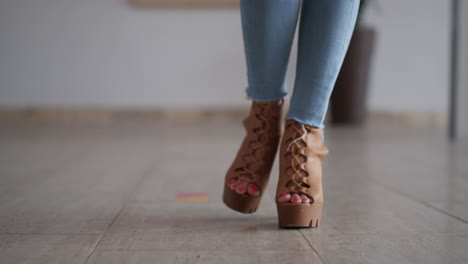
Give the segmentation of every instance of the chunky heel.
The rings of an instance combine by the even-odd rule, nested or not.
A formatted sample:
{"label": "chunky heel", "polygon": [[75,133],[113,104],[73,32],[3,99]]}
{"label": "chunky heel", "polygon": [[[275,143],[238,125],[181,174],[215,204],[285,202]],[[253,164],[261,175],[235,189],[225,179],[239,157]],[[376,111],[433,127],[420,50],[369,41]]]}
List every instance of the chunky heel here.
{"label": "chunky heel", "polygon": [[303,204],[281,203],[277,203],[277,207],[279,226],[283,228],[318,227],[320,224],[322,216],[322,204]]}

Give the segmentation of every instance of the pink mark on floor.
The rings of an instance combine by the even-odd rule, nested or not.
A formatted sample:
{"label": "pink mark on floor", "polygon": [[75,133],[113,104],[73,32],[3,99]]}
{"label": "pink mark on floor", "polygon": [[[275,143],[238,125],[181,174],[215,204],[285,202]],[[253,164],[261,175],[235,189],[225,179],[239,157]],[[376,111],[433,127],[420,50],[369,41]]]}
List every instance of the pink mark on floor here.
{"label": "pink mark on floor", "polygon": [[204,192],[181,192],[183,193],[178,193],[176,196],[176,202],[185,203],[206,203],[208,200],[208,193]]}

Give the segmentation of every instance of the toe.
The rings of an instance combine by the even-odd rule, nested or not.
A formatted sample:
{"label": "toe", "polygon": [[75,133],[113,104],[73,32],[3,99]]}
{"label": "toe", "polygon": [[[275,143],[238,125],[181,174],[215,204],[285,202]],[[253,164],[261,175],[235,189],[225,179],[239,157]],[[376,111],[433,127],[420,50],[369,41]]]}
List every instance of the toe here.
{"label": "toe", "polygon": [[244,194],[247,190],[247,187],[248,183],[246,182],[242,182],[237,186],[236,191],[236,192],[240,194]]}
{"label": "toe", "polygon": [[238,180],[235,181],[235,182],[230,185],[231,190],[236,190],[236,188],[240,185],[242,181]]}
{"label": "toe", "polygon": [[300,196],[297,194],[293,194],[291,197],[291,202],[294,203],[300,203],[302,202]]}
{"label": "toe", "polygon": [[247,189],[247,193],[251,196],[252,196],[256,197],[260,195],[260,191],[258,187],[254,184],[249,184]]}
{"label": "toe", "polygon": [[282,193],[284,194],[280,194],[278,197],[278,202],[281,203],[289,203],[291,199],[291,195],[288,193]]}
{"label": "toe", "polygon": [[232,179],[228,180],[226,184],[227,184],[228,187],[231,187],[233,183],[234,184],[236,181],[235,177],[234,179],[233,177]]}
{"label": "toe", "polygon": [[310,200],[306,195],[302,194],[301,193],[300,198],[302,203],[306,204],[310,203]]}

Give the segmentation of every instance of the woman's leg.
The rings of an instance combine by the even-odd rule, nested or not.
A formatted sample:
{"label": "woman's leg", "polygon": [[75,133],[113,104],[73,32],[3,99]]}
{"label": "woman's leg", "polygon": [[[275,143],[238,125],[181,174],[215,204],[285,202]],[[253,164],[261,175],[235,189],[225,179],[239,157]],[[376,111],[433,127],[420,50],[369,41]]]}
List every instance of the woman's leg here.
{"label": "woman's leg", "polygon": [[[322,201],[321,172],[321,161],[328,152],[321,139],[323,124],[330,97],[352,35],[356,21],[359,4],[359,0],[304,0],[300,20],[297,67],[295,84],[289,110],[286,116],[287,122],[283,139],[285,145],[280,150],[280,181],[277,189],[279,203],[313,203],[321,205]],[[286,218],[286,222],[290,220]]]}
{"label": "woman's leg", "polygon": [[298,18],[301,2],[300,0],[241,0],[241,15],[245,54],[247,63],[248,85],[246,92],[247,96],[256,101],[273,101],[283,98],[287,93],[285,79],[291,47],[293,40]]}
{"label": "woman's leg", "polygon": [[293,119],[301,123],[315,127],[322,128],[330,97],[350,41],[356,21],[359,4],[360,0],[304,0],[301,13],[299,32],[298,54],[295,85],[291,99],[290,106],[286,119]]}
{"label": "woman's leg", "polygon": [[[287,95],[286,80],[285,82],[289,56],[298,19],[301,4],[301,0],[241,0],[240,5],[244,46],[247,68],[248,85],[246,92],[248,97],[257,102],[269,102],[281,99]],[[246,182],[239,178],[235,181],[228,182],[228,184],[239,193],[248,193],[251,195],[256,196],[260,194],[260,190],[253,184],[248,185]]]}
{"label": "woman's leg", "polygon": [[248,82],[246,93],[253,101],[249,116],[243,121],[247,133],[235,158],[226,175],[226,185],[231,189],[225,190],[223,197],[224,202],[232,209],[245,213],[255,212],[268,180],[281,135],[281,123],[283,104],[282,98],[287,94],[285,80],[289,56],[299,15],[301,0],[241,0],[241,15],[245,54],[247,64]]}

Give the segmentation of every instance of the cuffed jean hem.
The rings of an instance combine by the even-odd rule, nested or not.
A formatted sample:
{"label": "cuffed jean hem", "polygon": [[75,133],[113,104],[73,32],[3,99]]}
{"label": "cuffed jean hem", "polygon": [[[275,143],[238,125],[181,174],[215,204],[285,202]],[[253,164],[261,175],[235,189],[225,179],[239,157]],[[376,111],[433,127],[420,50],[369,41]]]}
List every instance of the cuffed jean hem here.
{"label": "cuffed jean hem", "polygon": [[287,96],[288,94],[289,93],[285,92],[278,94],[270,94],[270,95],[263,93],[265,92],[257,93],[256,93],[247,88],[245,91],[245,97],[254,101],[263,102],[275,101],[283,98]]}
{"label": "cuffed jean hem", "polygon": [[325,125],[323,124],[324,120],[323,115],[321,115],[306,113],[290,109],[285,117],[286,121],[288,119],[292,119],[300,123],[318,128],[319,129],[324,129]]}

